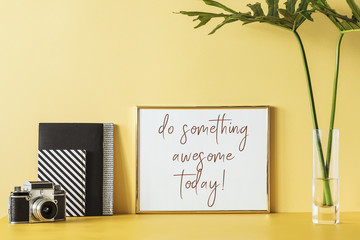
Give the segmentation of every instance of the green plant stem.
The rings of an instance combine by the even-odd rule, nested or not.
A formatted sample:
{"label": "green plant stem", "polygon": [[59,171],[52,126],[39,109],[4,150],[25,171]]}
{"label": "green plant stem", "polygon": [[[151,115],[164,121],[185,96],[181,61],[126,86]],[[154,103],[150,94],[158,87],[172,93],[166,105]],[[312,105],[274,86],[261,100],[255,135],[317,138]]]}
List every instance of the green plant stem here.
{"label": "green plant stem", "polygon": [[[310,74],[306,56],[305,51],[303,44],[299,35],[296,31],[293,31],[296,38],[297,38],[302,55],[306,76],[307,83],[310,102],[312,116],[313,124],[314,129],[317,130],[319,129],[317,119],[314,99],[311,82]],[[326,205],[332,205],[332,201],[331,192],[330,188],[329,181],[327,181],[328,175],[326,169],[324,158],[324,155],[322,149],[319,133],[320,132],[316,131],[316,143],[318,151],[320,163],[321,170],[323,179],[325,200]]]}
{"label": "green plant stem", "polygon": [[327,150],[326,161],[326,171],[328,176],[329,176],[330,170],[330,164],[332,145],[332,138],[333,136],[332,131],[334,126],[335,114],[336,105],[337,93],[338,78],[339,72],[340,49],[341,44],[344,33],[341,32],[338,41],[336,51],[336,60],[335,73],[333,87],[332,107],[330,121]]}
{"label": "green plant stem", "polygon": [[318,123],[316,113],[314,98],[313,94],[311,81],[310,74],[309,70],[306,56],[304,47],[302,43],[301,39],[299,35],[295,30],[294,33],[297,39],[301,50],[303,61],[304,66],[305,70],[307,83],[311,109],[313,125],[314,129],[319,129],[318,127]]}

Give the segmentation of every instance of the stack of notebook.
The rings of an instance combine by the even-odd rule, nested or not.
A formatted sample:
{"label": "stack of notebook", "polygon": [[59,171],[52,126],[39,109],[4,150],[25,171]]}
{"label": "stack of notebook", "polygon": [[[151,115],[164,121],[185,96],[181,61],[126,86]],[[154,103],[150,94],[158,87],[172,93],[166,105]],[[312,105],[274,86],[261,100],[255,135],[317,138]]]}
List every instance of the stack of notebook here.
{"label": "stack of notebook", "polygon": [[90,216],[113,215],[113,123],[39,123],[38,174],[39,181],[51,181],[62,186],[66,193],[66,208],[67,216]]}

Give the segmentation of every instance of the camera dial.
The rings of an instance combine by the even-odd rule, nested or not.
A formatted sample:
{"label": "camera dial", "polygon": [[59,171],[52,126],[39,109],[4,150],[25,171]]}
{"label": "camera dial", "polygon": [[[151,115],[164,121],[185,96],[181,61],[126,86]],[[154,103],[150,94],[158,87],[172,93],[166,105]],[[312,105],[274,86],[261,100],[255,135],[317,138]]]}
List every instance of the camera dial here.
{"label": "camera dial", "polygon": [[35,218],[42,221],[47,221],[51,220],[57,215],[58,209],[57,204],[52,200],[48,198],[38,198],[33,202],[32,209],[32,213]]}

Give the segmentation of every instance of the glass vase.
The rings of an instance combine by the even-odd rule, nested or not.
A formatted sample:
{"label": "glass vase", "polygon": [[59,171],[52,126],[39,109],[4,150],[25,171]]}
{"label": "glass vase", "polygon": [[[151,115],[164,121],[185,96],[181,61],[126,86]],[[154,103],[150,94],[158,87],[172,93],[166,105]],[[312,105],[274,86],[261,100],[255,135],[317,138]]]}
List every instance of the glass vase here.
{"label": "glass vase", "polygon": [[313,223],[320,224],[337,224],[339,221],[339,176],[338,172],[339,133],[339,129],[329,130],[325,130],[313,129],[313,171],[312,194],[312,217]]}

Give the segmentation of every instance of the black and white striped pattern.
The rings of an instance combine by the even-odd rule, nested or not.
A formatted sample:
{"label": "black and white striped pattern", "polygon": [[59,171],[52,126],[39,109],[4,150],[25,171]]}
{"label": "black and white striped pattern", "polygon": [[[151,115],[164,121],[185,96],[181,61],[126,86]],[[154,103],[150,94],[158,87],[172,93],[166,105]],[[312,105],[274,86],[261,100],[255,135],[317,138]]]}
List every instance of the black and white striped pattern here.
{"label": "black and white striped pattern", "polygon": [[66,216],[85,216],[85,210],[86,164],[86,150],[76,150],[72,149],[66,150],[61,150],[57,149],[55,150],[49,149],[51,150],[38,150],[38,177],[39,181],[50,181],[60,185],[66,192]]}

